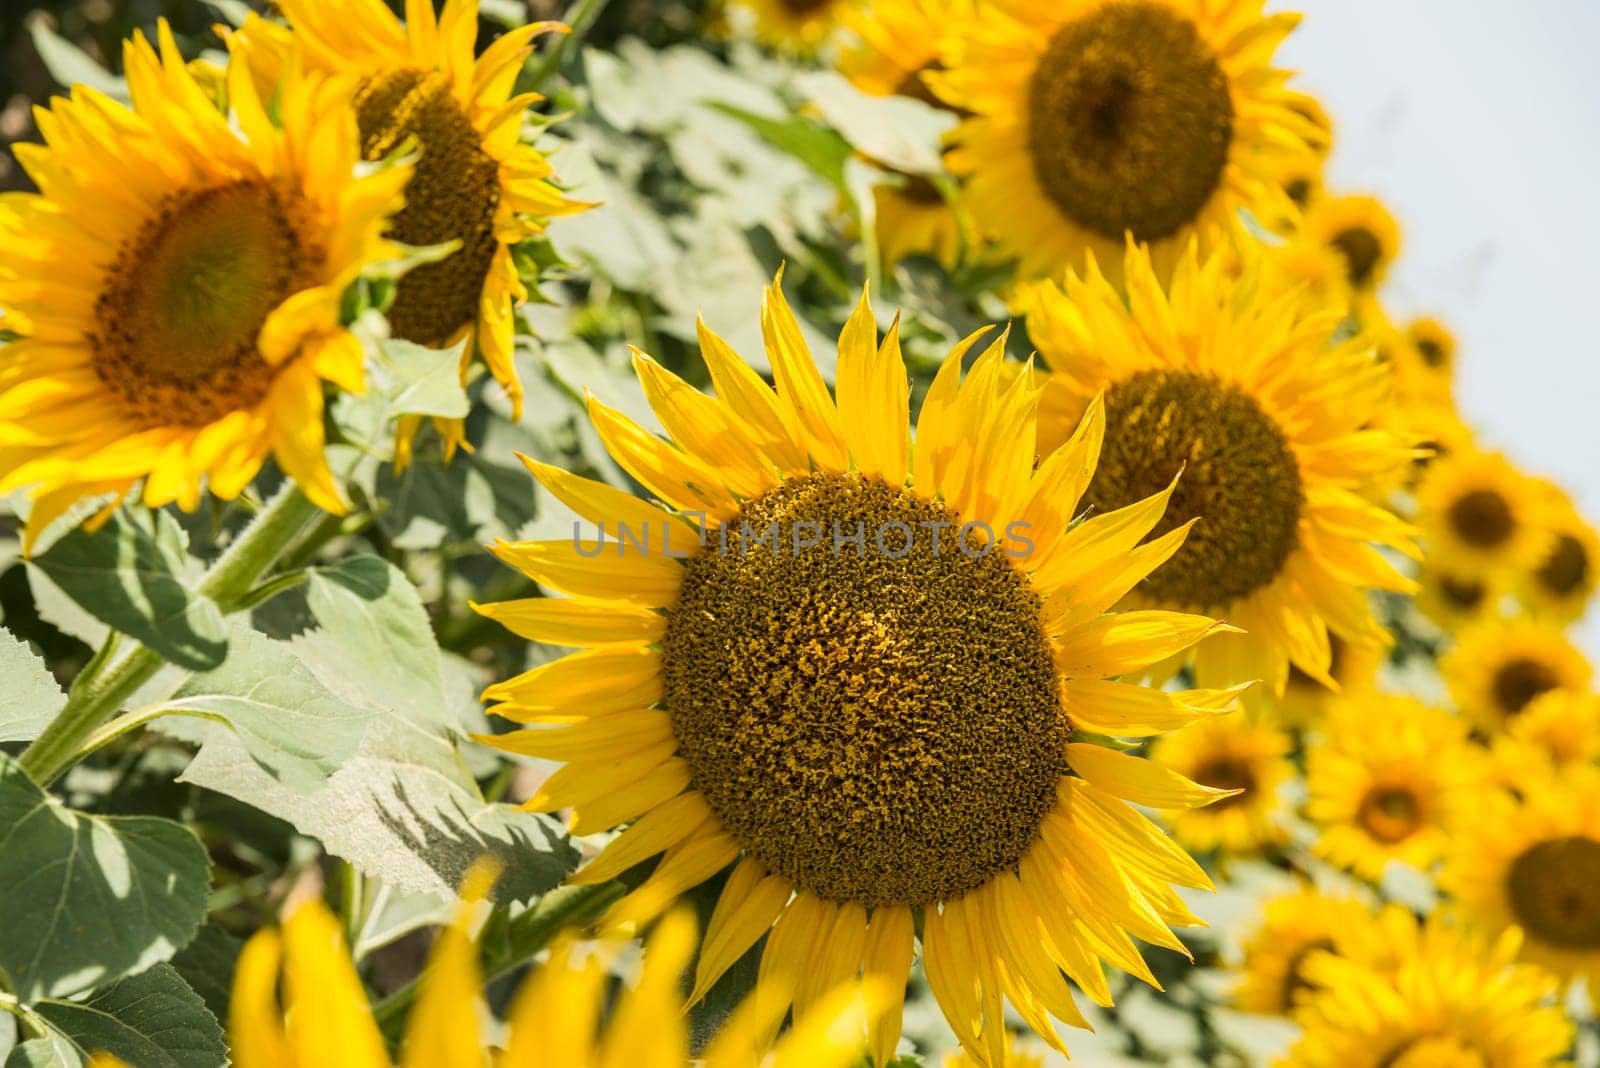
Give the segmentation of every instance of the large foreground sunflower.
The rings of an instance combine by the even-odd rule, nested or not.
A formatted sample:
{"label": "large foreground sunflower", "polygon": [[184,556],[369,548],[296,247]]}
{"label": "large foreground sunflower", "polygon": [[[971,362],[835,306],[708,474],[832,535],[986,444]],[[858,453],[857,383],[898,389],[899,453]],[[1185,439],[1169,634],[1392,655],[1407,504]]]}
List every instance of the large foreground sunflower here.
{"label": "large foreground sunflower", "polygon": [[1199,784],[1237,792],[1206,807],[1171,814],[1169,820],[1175,839],[1188,850],[1199,852],[1216,851],[1226,857],[1250,856],[1287,842],[1286,805],[1280,794],[1282,786],[1295,777],[1295,766],[1287,759],[1292,740],[1280,727],[1239,714],[1218,717],[1161,737],[1151,746],[1150,759]]}
{"label": "large foreground sunflower", "polygon": [[1465,913],[1496,931],[1519,926],[1525,936],[1522,955],[1565,978],[1587,976],[1592,991],[1600,975],[1600,774],[1592,767],[1572,767],[1557,776],[1548,775],[1515,784],[1521,798],[1489,796],[1475,820],[1474,834],[1458,837],[1440,884],[1455,895]]}
{"label": "large foreground sunflower", "polygon": [[973,114],[956,132],[951,168],[967,179],[967,201],[980,227],[1019,259],[1019,272],[1026,277],[1084,265],[1087,251],[1116,268],[1126,236],[1154,245],[1159,263],[1177,254],[1192,235],[1227,230],[1242,207],[1270,220],[1294,211],[1278,180],[1284,156],[1312,155],[1313,121],[1290,106],[1295,94],[1285,87],[1286,73],[1271,67],[1272,52],[1299,20],[1296,14],[1263,15],[1260,0],[1061,0],[1002,0],[984,6],[952,31],[948,71],[931,79],[944,100]]}
{"label": "large foreground sunflower", "polygon": [[[528,24],[503,34],[477,58],[478,0],[447,0],[437,18],[431,0],[408,0],[403,25],[381,0],[280,0],[279,7],[293,31],[292,39],[278,27],[254,17],[241,32],[254,65],[271,65],[270,57],[288,47],[300,47],[309,65],[338,75],[349,88],[365,157],[376,160],[411,142],[420,153],[406,191],[407,207],[395,217],[389,236],[412,247],[459,243],[444,259],[414,267],[401,278],[387,316],[394,335],[428,347],[447,347],[463,341],[462,376],[476,352],[506,390],[519,419],[523,394],[513,359],[515,306],[528,297],[511,254],[515,244],[542,232],[545,219],[582,210],[590,205],[567,199],[552,181],[552,167],[543,154],[522,140],[523,121],[535,94],[511,95],[534,36],[559,27],[549,23]],[[451,449],[461,442],[459,421],[437,421]]]}
{"label": "large foreground sunflower", "polygon": [[1540,696],[1552,691],[1586,691],[1592,675],[1592,666],[1563,630],[1555,625],[1525,618],[1491,619],[1460,634],[1457,644],[1440,659],[1440,669],[1460,709],[1483,731],[1492,735]]}
{"label": "large foreground sunflower", "polygon": [[[1062,972],[1098,1003],[1110,1003],[1101,960],[1151,980],[1128,934],[1181,951],[1168,925],[1197,923],[1170,887],[1210,885],[1195,863],[1128,803],[1174,809],[1223,796],[1139,758],[1084,740],[1083,733],[1144,738],[1212,715],[1232,702],[1235,692],[1163,692],[1116,681],[1182,649],[1221,626],[1199,615],[1109,611],[1137,581],[1180,546],[1186,526],[1139,545],[1161,517],[1169,490],[1067,528],[1099,454],[1104,415],[1095,407],[1068,443],[1037,456],[1034,377],[1004,363],[1002,337],[961,377],[970,337],[947,357],[926,396],[911,448],[906,375],[895,331],[880,343],[864,298],[840,335],[836,397],[825,386],[777,283],[761,311],[776,391],[710,332],[700,338],[718,398],[705,396],[640,353],[635,366],[669,442],[592,399],[589,412],[613,457],[661,501],[660,506],[540,464],[531,467],[549,492],[627,543],[576,538],[500,545],[496,554],[537,581],[571,595],[480,607],[526,638],[595,646],[490,688],[495,712],[528,728],[483,740],[507,751],[565,761],[529,803],[536,810],[573,809],[578,834],[633,823],[573,879],[600,883],[659,853],[654,873],[609,914],[613,925],[645,921],[680,893],[731,868],[700,953],[694,999],[764,935],[761,974],[798,977],[797,1003],[859,969],[902,990],[919,930],[928,980],[955,1033],[976,1057],[1002,1061],[1005,1000],[1046,1040],[1060,1046],[1050,1018],[1083,1025]],[[880,1065],[892,1054],[900,1027],[895,1011],[870,1043]]]}
{"label": "large foreground sunflower", "polygon": [[1442,855],[1452,833],[1465,829],[1465,819],[1474,811],[1489,777],[1480,751],[1466,741],[1465,721],[1406,696],[1371,693],[1337,698],[1319,742],[1308,751],[1307,816],[1321,830],[1314,851],[1329,863],[1372,880],[1380,879],[1389,861],[1398,861],[1426,873]]}
{"label": "large foreground sunflower", "polygon": [[1053,372],[1041,406],[1041,438],[1058,441],[1102,390],[1107,427],[1102,459],[1084,498],[1096,512],[1122,508],[1183,474],[1158,533],[1198,519],[1184,547],[1132,591],[1135,604],[1217,614],[1248,632],[1209,640],[1194,655],[1201,685],[1217,686],[1264,678],[1271,693],[1282,693],[1290,662],[1314,679],[1329,683],[1330,629],[1354,644],[1387,645],[1389,638],[1373,616],[1366,590],[1412,588],[1375,546],[1410,550],[1409,528],[1358,491],[1407,461],[1409,453],[1393,435],[1366,426],[1385,398],[1387,377],[1360,338],[1338,338],[1341,309],[1300,305],[1296,290],[1260,301],[1260,262],[1248,258],[1240,278],[1222,253],[1198,261],[1192,248],[1163,292],[1144,248],[1128,248],[1125,269],[1126,301],[1092,261],[1085,277],[1069,274],[1063,287],[1040,282],[1023,293],[1028,332]]}
{"label": "large foreground sunflower", "polygon": [[394,252],[380,236],[408,172],[396,166],[355,177],[359,157],[354,123],[332,106],[327,84],[289,72],[269,112],[239,63],[229,67],[229,113],[221,112],[189,74],[166,23],[160,24],[160,56],[140,34],[124,50],[132,109],[82,85],[37,114],[45,145],[16,145],[16,154],[40,189],[38,194],[14,194],[0,203],[0,232],[10,232],[0,257],[0,304],[19,339],[0,348],[0,493],[33,487],[29,538],[83,496],[126,493],[142,479],[145,504],[197,507],[203,486],[226,500],[240,494],[271,453],[320,507],[342,511],[342,497],[323,456],[323,379],[355,391],[363,385],[363,349],[338,319],[341,294],[365,266]]}
{"label": "large foreground sunflower", "polygon": [[1542,970],[1514,962],[1517,939],[1511,932],[1491,942],[1468,929],[1433,918],[1423,923],[1397,907],[1388,908],[1383,918],[1399,951],[1395,959],[1379,963],[1325,953],[1314,956],[1305,966],[1308,981],[1320,988],[1295,1014],[1304,1032],[1277,1068],[1544,1068],[1563,1062],[1573,1036],[1573,1027],[1554,1000],[1555,982]]}

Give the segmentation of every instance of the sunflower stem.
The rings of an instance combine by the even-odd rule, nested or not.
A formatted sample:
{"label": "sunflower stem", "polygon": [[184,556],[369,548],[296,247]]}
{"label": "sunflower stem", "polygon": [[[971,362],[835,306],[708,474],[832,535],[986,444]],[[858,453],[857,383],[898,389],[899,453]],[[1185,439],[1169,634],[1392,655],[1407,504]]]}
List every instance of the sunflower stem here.
{"label": "sunflower stem", "polygon": [[[166,664],[162,657],[145,646],[136,646],[120,659],[99,670],[81,684],[74,684],[63,709],[19,757],[19,765],[38,785],[48,787],[74,764],[85,743],[130,697]],[[213,600],[225,614],[237,609],[242,598],[273,565],[282,551],[319,511],[298,487],[291,482],[228,547],[197,585],[196,592]]]}
{"label": "sunflower stem", "polygon": [[589,29],[605,8],[608,0],[577,0],[569,10],[563,21],[569,28],[569,32],[555,39],[552,44],[537,60],[528,78],[526,91],[540,91],[545,82],[558,71],[569,49],[578,47]]}

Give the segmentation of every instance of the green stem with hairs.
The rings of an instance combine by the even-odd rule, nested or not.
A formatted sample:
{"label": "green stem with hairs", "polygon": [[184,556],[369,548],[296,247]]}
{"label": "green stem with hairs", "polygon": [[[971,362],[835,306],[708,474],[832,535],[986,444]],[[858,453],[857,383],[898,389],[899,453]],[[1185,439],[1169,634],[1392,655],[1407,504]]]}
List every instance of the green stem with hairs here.
{"label": "green stem with hairs", "polygon": [[[93,734],[166,664],[161,655],[141,645],[72,686],[65,706],[19,758],[20,767],[40,786],[48,786],[68,770]],[[242,597],[268,572],[285,548],[320,511],[292,482],[243,530],[200,581],[195,592],[214,601],[225,614],[238,609]]]}

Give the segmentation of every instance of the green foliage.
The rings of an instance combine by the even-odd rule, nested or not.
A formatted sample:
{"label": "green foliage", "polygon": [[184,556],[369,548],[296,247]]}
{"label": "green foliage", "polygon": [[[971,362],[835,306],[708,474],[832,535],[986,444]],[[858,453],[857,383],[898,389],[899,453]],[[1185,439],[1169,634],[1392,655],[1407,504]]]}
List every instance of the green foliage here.
{"label": "green foliage", "polygon": [[85,1057],[100,1050],[113,1053],[126,1063],[141,1068],[213,1068],[226,1062],[227,1051],[220,1025],[201,998],[171,964],[159,964],[140,974],[117,983],[80,1002],[52,999],[39,1002],[33,1009],[52,1031],[71,1044],[75,1052]]}
{"label": "green foliage", "polygon": [[80,995],[166,960],[192,939],[203,918],[210,881],[207,855],[193,832],[174,821],[150,817],[99,817],[75,811],[41,791],[10,758],[0,755],[0,913],[7,921],[0,928],[0,971],[5,985],[26,1003],[38,998]]}
{"label": "green foliage", "polygon": [[0,743],[32,740],[54,716],[64,702],[64,697],[45,664],[22,643],[6,631],[0,629],[0,678],[5,679],[7,692],[0,704]]}

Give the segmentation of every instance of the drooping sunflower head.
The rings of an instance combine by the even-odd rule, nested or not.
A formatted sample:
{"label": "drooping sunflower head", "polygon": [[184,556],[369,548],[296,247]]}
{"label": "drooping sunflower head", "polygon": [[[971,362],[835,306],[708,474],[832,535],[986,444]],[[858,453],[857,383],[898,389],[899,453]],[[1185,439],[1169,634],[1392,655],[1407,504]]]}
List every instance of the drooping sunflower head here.
{"label": "drooping sunflower head", "polygon": [[1029,334],[1053,372],[1041,403],[1041,436],[1057,441],[1093,397],[1103,392],[1107,439],[1085,499],[1096,512],[1116,509],[1143,497],[1183,472],[1161,529],[1196,520],[1186,545],[1135,590],[1138,603],[1209,611],[1239,624],[1248,633],[1206,642],[1195,663],[1205,686],[1256,678],[1268,680],[1267,694],[1282,692],[1290,661],[1314,678],[1328,681],[1330,623],[1349,642],[1387,645],[1387,635],[1371,616],[1364,588],[1409,589],[1409,584],[1377,553],[1376,544],[1409,551],[1410,529],[1361,495],[1359,488],[1404,464],[1409,453],[1392,434],[1368,426],[1386,397],[1386,374],[1361,339],[1338,334],[1343,314],[1339,308],[1303,305],[1300,290],[1260,299],[1261,261],[1247,260],[1243,269],[1219,252],[1201,262],[1190,249],[1165,291],[1158,282],[1147,251],[1130,247],[1125,268],[1127,300],[1091,265],[1086,276],[1030,286],[1022,296]]}
{"label": "drooping sunflower head", "polygon": [[1284,86],[1285,74],[1271,67],[1272,52],[1298,21],[1295,14],[1264,15],[1254,1],[1217,7],[1192,0],[1011,0],[976,14],[953,32],[947,73],[932,78],[939,95],[974,114],[957,131],[951,169],[968,179],[969,202],[979,225],[1019,260],[1019,273],[1028,278],[1084,263],[1090,251],[1115,268],[1126,238],[1155,245],[1163,263],[1194,235],[1229,226],[1241,207],[1269,220],[1294,210],[1276,177],[1285,157],[1310,156],[1315,124],[1291,106],[1294,94]]}
{"label": "drooping sunflower head", "polygon": [[[1176,948],[1168,924],[1193,922],[1170,885],[1207,883],[1194,863],[1127,802],[1171,809],[1221,796],[1146,761],[1082,739],[1084,733],[1143,738],[1220,712],[1237,691],[1160,692],[1112,680],[1172,655],[1218,625],[1193,614],[1107,611],[1185,536],[1183,527],[1136,551],[1165,508],[1167,491],[1072,526],[1106,426],[1097,406],[1067,443],[1039,454],[1036,377],[1004,361],[1002,337],[961,374],[971,337],[947,358],[925,397],[911,448],[908,384],[895,327],[882,342],[864,298],[840,334],[836,391],[829,393],[777,283],[767,291],[762,319],[775,390],[709,331],[700,340],[717,397],[705,396],[640,353],[635,368],[670,441],[659,439],[595,400],[590,413],[611,454],[660,504],[535,464],[540,482],[601,530],[554,541],[500,545],[499,557],[567,595],[481,608],[527,638],[595,646],[489,689],[495,712],[527,728],[483,740],[504,749],[566,762],[529,803],[538,810],[573,809],[580,834],[635,822],[574,879],[599,882],[660,853],[654,874],[612,909],[606,924],[641,923],[686,889],[732,868],[702,948],[695,999],[764,934],[761,974],[794,978],[801,1006],[825,979],[864,971],[903,989],[919,915],[928,980],[962,1043],[994,1061],[1004,1053],[1003,992],[1045,1040],[1059,1045],[1048,1017],[1080,1023],[1062,972],[1098,1001],[1110,998],[1097,957],[1149,978],[1138,956],[1089,933],[1085,918]],[[900,1026],[895,1012],[871,1041],[879,1064],[890,1058]]]}
{"label": "drooping sunflower head", "polygon": [[[309,65],[337,76],[358,123],[362,157],[378,161],[410,146],[418,153],[404,208],[394,219],[388,236],[411,247],[455,245],[447,256],[415,267],[402,276],[387,315],[395,336],[429,347],[447,347],[465,339],[464,375],[475,352],[507,391],[519,416],[523,394],[513,362],[514,308],[528,296],[511,255],[516,243],[541,233],[546,220],[591,206],[567,198],[553,182],[551,165],[542,153],[522,140],[523,120],[536,94],[513,95],[514,84],[537,34],[562,27],[549,23],[529,24],[503,34],[479,56],[473,53],[478,29],[478,0],[448,0],[437,17],[432,3],[409,0],[403,24],[378,0],[284,0],[278,5],[293,33],[257,17],[236,34],[253,66],[269,70],[284,47],[300,47]],[[451,446],[461,441],[459,424],[439,424]]]}
{"label": "drooping sunflower head", "polygon": [[1399,906],[1388,906],[1380,917],[1391,945],[1398,949],[1391,959],[1376,962],[1359,956],[1317,955],[1306,963],[1307,979],[1320,989],[1295,1014],[1303,1035],[1277,1064],[1282,1068],[1551,1068],[1564,1060],[1574,1029],[1560,1007],[1552,1002],[1555,982],[1539,969],[1515,962],[1517,939],[1511,934],[1492,939],[1473,929],[1436,916],[1422,922]]}
{"label": "drooping sunflower head", "polygon": [[1495,764],[1502,782],[1508,789],[1519,790],[1521,784],[1541,778],[1563,775],[1569,770],[1600,765],[1600,695],[1588,691],[1552,690],[1534,699],[1491,741]]}
{"label": "drooping sunflower head", "polygon": [[1367,908],[1354,897],[1330,895],[1309,887],[1268,900],[1262,908],[1259,924],[1244,938],[1242,958],[1236,968],[1240,975],[1232,996],[1236,1006],[1245,1012],[1286,1016],[1315,990],[1306,975],[1305,965],[1315,954],[1348,952],[1358,932],[1372,923]]}
{"label": "drooping sunflower head", "polygon": [[1375,198],[1362,195],[1322,196],[1308,209],[1303,218],[1302,231],[1305,239],[1338,253],[1344,265],[1346,279],[1353,292],[1360,296],[1371,295],[1380,286],[1388,269],[1399,253],[1401,236],[1398,224],[1390,212]]}
{"label": "drooping sunflower head", "polygon": [[1549,514],[1548,500],[1537,484],[1498,453],[1468,450],[1432,460],[1417,491],[1418,521],[1429,560],[1442,571],[1460,575],[1494,575],[1509,578],[1521,570],[1536,567],[1549,543],[1545,520]]}
{"label": "drooping sunflower head", "polygon": [[1151,759],[1192,781],[1220,790],[1237,791],[1205,808],[1173,813],[1168,816],[1174,836],[1185,848],[1195,852],[1220,854],[1224,858],[1253,856],[1287,841],[1287,811],[1280,789],[1295,776],[1295,768],[1287,758],[1292,742],[1282,729],[1239,713],[1210,720],[1160,738],[1151,748]]}
{"label": "drooping sunflower head", "polygon": [[1408,697],[1371,692],[1337,698],[1318,743],[1309,750],[1307,816],[1321,830],[1314,851],[1330,863],[1376,882],[1392,860],[1426,873],[1441,856],[1451,836],[1480,799],[1486,775],[1480,751],[1467,742],[1465,721]]}
{"label": "drooping sunflower head", "polygon": [[1440,882],[1455,897],[1466,916],[1494,932],[1517,926],[1524,936],[1521,955],[1565,979],[1587,975],[1591,987],[1600,975],[1600,777],[1593,766],[1577,767],[1516,784],[1520,799],[1497,797],[1475,817],[1475,833],[1458,838]]}
{"label": "drooping sunflower head", "polygon": [[41,191],[13,197],[0,206],[0,230],[15,233],[0,256],[0,301],[9,311],[7,325],[24,336],[0,350],[0,490],[33,487],[30,537],[84,495],[126,493],[142,480],[145,503],[196,508],[203,487],[228,500],[240,493],[271,454],[322,508],[342,510],[342,495],[323,458],[322,380],[356,391],[363,383],[362,347],[338,320],[342,292],[366,266],[395,252],[381,234],[408,175],[395,166],[357,177],[358,143],[350,117],[326,107],[326,84],[292,71],[279,88],[270,114],[241,63],[228,70],[230,113],[222,113],[185,67],[168,27],[161,24],[159,53],[139,34],[124,48],[132,109],[81,86],[39,114],[43,145],[19,145],[16,152]]}
{"label": "drooping sunflower head", "polygon": [[1499,730],[1537,698],[1552,691],[1584,691],[1590,680],[1593,668],[1560,626],[1524,617],[1510,619],[1488,621],[1462,633],[1456,645],[1441,660],[1441,669],[1459,708],[1489,734]]}
{"label": "drooping sunflower head", "polygon": [[1600,583],[1600,534],[1580,511],[1565,490],[1548,481],[1540,479],[1534,482],[1544,497],[1545,505],[1540,521],[1544,535],[1545,550],[1533,566],[1523,568],[1517,578],[1518,595],[1529,611],[1540,616],[1566,622],[1577,620],[1586,612]]}

